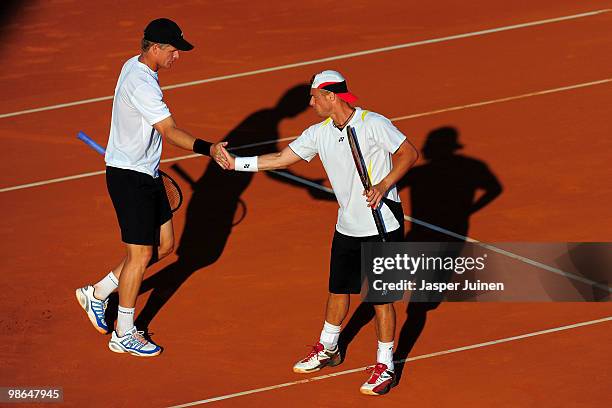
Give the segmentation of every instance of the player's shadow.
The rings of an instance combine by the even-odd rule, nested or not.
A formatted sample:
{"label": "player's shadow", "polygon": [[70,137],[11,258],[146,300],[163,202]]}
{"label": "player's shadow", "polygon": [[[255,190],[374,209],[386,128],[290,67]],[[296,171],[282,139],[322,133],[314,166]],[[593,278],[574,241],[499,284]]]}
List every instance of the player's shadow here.
{"label": "player's shadow", "polygon": [[[194,181],[179,168],[174,168],[184,180],[191,184],[193,193],[185,208],[178,211],[186,211],[184,230],[177,242],[177,260],[143,281],[140,293],[151,291],[149,298],[135,322],[138,328],[146,331],[153,319],[186,280],[195,272],[216,262],[222,254],[233,227],[246,216],[246,205],[240,198],[253,179],[255,173],[224,171],[211,159],[202,176]],[[229,132],[223,140],[228,142],[228,147],[241,147],[236,153],[241,156],[252,156],[266,154],[277,150],[277,142],[279,135],[279,125],[282,120],[294,117],[301,113],[308,107],[310,87],[306,84],[301,84],[291,88],[281,97],[276,106],[254,112]],[[113,319],[117,313],[110,312],[106,315]]]}
{"label": "player's shadow", "polygon": [[[498,197],[502,191],[502,186],[496,177],[483,161],[456,153],[464,146],[458,142],[459,132],[453,127],[446,126],[432,130],[428,135],[422,150],[425,163],[412,168],[398,184],[399,189],[409,187],[410,193],[411,217],[442,228],[464,237],[468,234],[470,217]],[[449,241],[452,236],[425,226],[413,223],[407,237],[412,241]],[[477,198],[478,191],[483,192]]]}
{"label": "player's shadow", "polygon": [[[502,187],[497,177],[482,160],[456,153],[464,147],[459,141],[459,130],[450,126],[443,126],[430,131],[421,150],[424,163],[412,168],[398,184],[399,189],[409,188],[411,216],[414,220],[406,237],[406,241],[415,242],[461,242],[467,239],[471,216],[495,200],[502,192]],[[470,292],[455,292],[448,294],[447,299],[455,301],[465,300],[478,294]],[[476,281],[475,271],[468,271],[461,278]]]}
{"label": "player's shadow", "polygon": [[[424,163],[412,168],[398,184],[398,189],[409,188],[410,194],[411,217],[437,227],[438,230],[413,222],[405,238],[406,242],[451,242],[447,255],[457,256],[462,249],[462,243],[468,235],[470,216],[484,207],[500,195],[502,191],[501,184],[485,163],[477,159],[457,154],[457,150],[463,147],[458,140],[459,133],[455,128],[446,126],[431,130],[422,149]],[[397,381],[400,381],[407,358],[422,333],[426,323],[428,313],[437,308],[442,300],[441,296],[426,294],[415,301],[410,301],[406,307],[407,318],[399,331],[394,357]],[[339,342],[342,355],[346,356],[350,343],[361,329],[375,317],[372,305],[363,301],[355,311],[342,331]],[[435,281],[446,281],[451,279],[450,275],[442,273],[435,277]],[[456,234],[450,235],[440,231],[442,229]]]}

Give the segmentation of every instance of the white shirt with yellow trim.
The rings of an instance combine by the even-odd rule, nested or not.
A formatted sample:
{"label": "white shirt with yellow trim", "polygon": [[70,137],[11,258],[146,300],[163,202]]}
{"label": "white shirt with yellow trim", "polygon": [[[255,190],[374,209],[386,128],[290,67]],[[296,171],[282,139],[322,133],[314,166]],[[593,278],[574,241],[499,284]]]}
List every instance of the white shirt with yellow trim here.
{"label": "white shirt with yellow trim", "polygon": [[[298,156],[309,162],[318,154],[326,171],[339,205],[336,231],[349,236],[360,237],[376,235],[377,231],[371,211],[367,204],[366,198],[362,194],[363,188],[351,154],[346,127],[341,131],[333,125],[331,118],[308,128],[293,142],[288,145]],[[361,151],[373,185],[379,183],[392,169],[392,155],[407,138],[385,116],[357,108],[355,113],[348,124],[355,129]],[[388,207],[383,204],[381,209],[386,231],[390,232],[399,228],[399,224]],[[396,202],[400,201],[396,186],[392,186],[385,197]]]}
{"label": "white shirt with yellow trim", "polygon": [[157,177],[162,150],[162,137],[152,126],[172,115],[163,100],[163,94],[159,85],[157,73],[144,64],[138,61],[138,55],[127,61],[123,66],[116,86],[113,104],[110,132],[105,157],[106,164],[113,167],[133,170]]}

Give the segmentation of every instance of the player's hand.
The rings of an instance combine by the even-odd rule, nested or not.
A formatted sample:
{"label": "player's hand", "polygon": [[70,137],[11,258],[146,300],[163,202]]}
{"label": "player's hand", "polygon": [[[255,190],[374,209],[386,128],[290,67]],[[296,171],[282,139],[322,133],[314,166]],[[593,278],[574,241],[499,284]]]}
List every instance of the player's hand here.
{"label": "player's hand", "polygon": [[373,186],[368,190],[364,190],[363,195],[365,196],[368,203],[367,205],[372,208],[378,208],[383,197],[387,190],[387,189],[382,182]]}
{"label": "player's hand", "polygon": [[210,156],[216,161],[218,165],[224,169],[228,169],[230,164],[227,156],[227,152],[224,147],[229,143],[227,142],[220,142],[213,144],[210,148]]}
{"label": "player's hand", "polygon": [[221,151],[224,156],[227,163],[227,167],[224,167],[224,169],[229,170],[235,170],[235,157],[226,150],[224,146],[221,146]]}

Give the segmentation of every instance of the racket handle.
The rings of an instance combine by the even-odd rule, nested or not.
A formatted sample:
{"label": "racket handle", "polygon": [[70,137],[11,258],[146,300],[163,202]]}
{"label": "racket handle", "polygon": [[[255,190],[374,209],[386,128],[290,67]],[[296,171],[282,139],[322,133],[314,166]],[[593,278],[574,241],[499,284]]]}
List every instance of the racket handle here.
{"label": "racket handle", "polygon": [[79,131],[77,138],[81,140],[92,148],[100,154],[103,155],[105,154],[105,149],[88,136],[83,132]]}
{"label": "racket handle", "polygon": [[372,214],[375,222],[379,237],[380,237],[382,242],[387,242],[387,239],[383,221],[380,212],[376,209],[372,208]]}

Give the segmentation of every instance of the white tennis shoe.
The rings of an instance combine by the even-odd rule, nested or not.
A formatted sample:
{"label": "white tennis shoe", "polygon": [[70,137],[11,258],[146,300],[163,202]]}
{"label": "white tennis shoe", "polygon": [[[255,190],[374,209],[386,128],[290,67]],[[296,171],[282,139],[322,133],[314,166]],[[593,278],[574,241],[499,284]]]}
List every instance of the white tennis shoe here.
{"label": "white tennis shoe", "polygon": [[396,385],[396,377],[394,371],[388,370],[388,366],[382,363],[377,363],[376,365],[367,369],[371,374],[368,380],[360,387],[360,392],[364,394],[378,396],[388,393],[392,387]]}
{"label": "white tennis shoe", "polygon": [[338,346],[331,350],[328,350],[319,342],[313,345],[311,350],[305,358],[297,362],[293,367],[293,371],[297,373],[308,373],[317,371],[326,366],[338,366],[341,362],[341,357]]}
{"label": "white tennis shoe", "polygon": [[150,357],[159,355],[161,352],[161,347],[145,339],[143,331],[137,331],[136,327],[134,327],[123,336],[118,336],[117,332],[113,331],[108,345],[110,350],[117,353],[127,353],[142,357]]}
{"label": "white tennis shoe", "polygon": [[93,286],[87,286],[76,290],[76,297],[79,303],[86,313],[89,319],[96,330],[101,333],[106,334],[108,333],[108,326],[105,320],[105,311],[108,303],[108,299],[102,300],[95,298]]}

